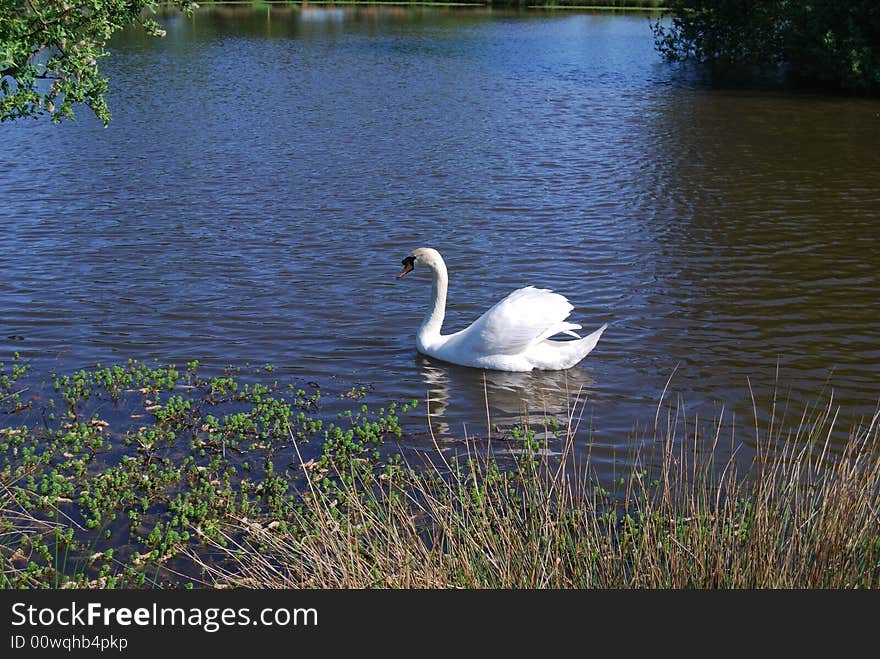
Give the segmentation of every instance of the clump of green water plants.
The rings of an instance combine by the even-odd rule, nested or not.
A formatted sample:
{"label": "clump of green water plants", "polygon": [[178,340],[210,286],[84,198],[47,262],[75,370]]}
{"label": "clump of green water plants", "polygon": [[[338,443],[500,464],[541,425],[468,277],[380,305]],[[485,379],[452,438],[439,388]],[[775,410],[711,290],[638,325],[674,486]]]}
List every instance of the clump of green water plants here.
{"label": "clump of green water plants", "polygon": [[247,519],[258,525],[285,529],[302,499],[299,490],[306,464],[322,477],[323,489],[329,493],[339,481],[376,467],[378,452],[386,438],[401,436],[397,403],[373,412],[364,404],[352,413],[323,410],[319,388],[265,380],[275,370],[264,366],[254,375],[232,370],[210,377],[200,376],[198,361],[179,367],[130,361],[125,365],[101,366],[52,377],[52,396],[28,398],[26,388],[20,384],[28,368],[17,359],[11,368],[0,367],[0,398],[4,424],[0,431],[0,553],[5,568],[0,574],[0,587],[141,587],[201,583],[202,568],[186,557],[210,544],[226,544],[224,530],[232,519]]}
{"label": "clump of green water plants", "polygon": [[9,369],[4,363],[0,363],[0,412],[9,413],[19,412],[26,403],[23,402],[22,395],[27,389],[18,383],[28,372],[29,366],[21,360],[20,355],[16,352],[13,356],[13,361]]}

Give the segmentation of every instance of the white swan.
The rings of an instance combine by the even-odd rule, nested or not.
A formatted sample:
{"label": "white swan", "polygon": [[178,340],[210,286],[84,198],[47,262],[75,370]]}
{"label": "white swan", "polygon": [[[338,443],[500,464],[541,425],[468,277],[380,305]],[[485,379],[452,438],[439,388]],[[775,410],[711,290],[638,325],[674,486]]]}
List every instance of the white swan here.
{"label": "white swan", "polygon": [[[432,276],[432,305],[417,334],[416,346],[419,352],[441,360],[465,366],[505,371],[557,370],[566,369],[578,363],[595,347],[607,324],[582,339],[574,331],[582,326],[565,321],[573,307],[563,295],[530,286],[516,290],[493,306],[464,330],[448,335],[440,334],[445,314],[448,280],[447,268],[439,252],[431,248],[419,248],[402,260],[403,269],[397,277],[401,278],[418,266],[428,267]],[[558,333],[573,335],[577,340],[549,340]]]}

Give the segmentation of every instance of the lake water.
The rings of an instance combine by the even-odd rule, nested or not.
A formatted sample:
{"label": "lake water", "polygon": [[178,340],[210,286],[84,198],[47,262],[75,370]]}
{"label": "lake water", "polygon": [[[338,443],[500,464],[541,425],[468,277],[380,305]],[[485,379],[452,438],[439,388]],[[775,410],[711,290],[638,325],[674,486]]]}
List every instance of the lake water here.
{"label": "lake water", "polygon": [[[431,397],[432,426],[440,438],[486,434],[485,389],[493,422],[508,423],[524,409],[564,416],[576,391],[583,405],[578,442],[607,464],[651,428],[662,393],[700,419],[730,418],[748,444],[754,406],[766,411],[776,391],[796,421],[805,405],[823,405],[832,394],[844,429],[868,419],[878,405],[880,352],[880,101],[712,87],[664,63],[654,50],[649,18],[642,14],[532,13],[414,8],[256,9],[246,6],[202,9],[191,19],[166,13],[164,40],[129,32],[117,39],[102,66],[111,79],[113,120],[106,129],[81,107],[75,123],[19,121],[2,125],[0,197],[0,362],[20,351],[38,376],[133,359],[181,363],[197,358],[207,369],[272,363],[276,376],[317,383],[335,392],[365,384],[369,402]],[[610,323],[597,348],[578,366],[562,373],[504,374],[451,366],[416,355],[414,337],[430,299],[430,283],[424,272],[396,282],[401,259],[422,245],[442,251],[452,276],[446,330],[460,329],[513,289],[530,283],[567,295],[586,331]],[[413,444],[427,443],[423,415],[409,418]]]}

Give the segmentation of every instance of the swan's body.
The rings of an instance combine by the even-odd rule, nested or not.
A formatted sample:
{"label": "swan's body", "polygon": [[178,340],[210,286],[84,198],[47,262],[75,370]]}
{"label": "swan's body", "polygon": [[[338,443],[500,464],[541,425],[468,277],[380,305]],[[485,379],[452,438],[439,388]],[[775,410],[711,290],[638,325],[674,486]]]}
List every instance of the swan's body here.
{"label": "swan's body", "polygon": [[[448,273],[443,259],[437,250],[421,247],[403,260],[404,268],[397,278],[402,277],[417,265],[428,267],[432,276],[432,304],[417,334],[416,346],[419,352],[441,360],[465,366],[507,371],[556,370],[567,369],[581,361],[595,346],[607,325],[602,326],[584,338],[573,332],[582,326],[566,321],[573,307],[563,295],[530,286],[516,290],[493,306],[468,327],[456,333],[443,335],[441,331],[445,313],[448,284]],[[577,340],[551,340],[550,337],[560,333],[572,334]]]}

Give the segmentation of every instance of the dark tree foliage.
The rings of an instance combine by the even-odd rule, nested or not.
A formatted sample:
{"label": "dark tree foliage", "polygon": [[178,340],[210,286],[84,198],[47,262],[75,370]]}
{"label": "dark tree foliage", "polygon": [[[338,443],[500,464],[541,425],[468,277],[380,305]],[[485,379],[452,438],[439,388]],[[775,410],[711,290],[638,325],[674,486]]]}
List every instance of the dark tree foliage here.
{"label": "dark tree foliage", "polygon": [[[155,10],[156,0],[0,0],[0,121],[25,117],[49,116],[55,122],[73,118],[73,105],[79,103],[85,104],[106,124],[111,117],[104,97],[109,83],[99,70],[98,61],[107,54],[106,43],[114,32],[131,24],[140,23],[151,35],[160,36],[164,33],[154,21],[144,17],[145,12]],[[175,0],[174,4],[188,12],[196,5],[192,0]]]}
{"label": "dark tree foliage", "polygon": [[880,0],[669,0],[667,17],[653,24],[656,48],[670,61],[694,61],[706,65],[714,72],[721,74],[760,69],[775,69],[801,81],[857,91],[880,91]]}

